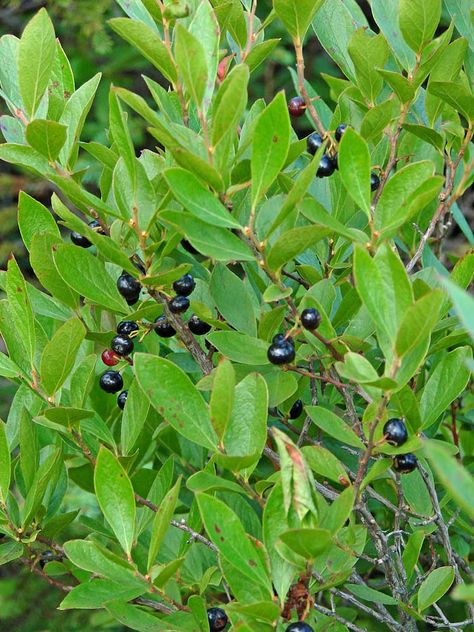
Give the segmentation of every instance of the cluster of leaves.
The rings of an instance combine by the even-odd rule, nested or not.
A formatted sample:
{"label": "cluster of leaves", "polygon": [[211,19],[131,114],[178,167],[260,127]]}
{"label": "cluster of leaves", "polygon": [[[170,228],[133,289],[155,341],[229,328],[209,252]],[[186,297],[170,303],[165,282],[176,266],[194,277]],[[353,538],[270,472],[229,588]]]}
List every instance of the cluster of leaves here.
{"label": "cluster of leaves", "polygon": [[[276,0],[266,19],[257,18],[255,0],[119,1],[128,17],[113,18],[109,26],[142,54],[169,83],[169,90],[145,76],[152,102],[122,87],[110,89],[108,143],[81,142],[81,133],[100,81],[100,74],[76,89],[72,68],[44,9],[27,24],[20,40],[10,35],[0,39],[0,93],[11,113],[1,120],[6,142],[0,146],[0,158],[48,180],[58,189],[50,201],[54,214],[25,192],[19,197],[19,228],[42,291],[26,282],[14,257],[1,275],[0,329],[8,354],[0,354],[0,374],[19,386],[5,424],[0,424],[0,563],[18,560],[65,593],[60,609],[102,609],[106,616],[134,630],[210,630],[206,607],[223,605],[234,630],[282,631],[290,621],[302,619],[315,630],[414,629],[421,626],[462,628],[473,622],[473,585],[467,585],[474,499],[469,382],[472,363],[473,301],[465,292],[474,275],[474,254],[468,252],[447,271],[437,257],[448,215],[473,239],[456,203],[473,181],[473,33],[468,6],[451,0],[443,2],[453,21],[436,39],[442,0],[373,1],[374,34],[355,1]],[[293,130],[284,93],[248,104],[248,85],[253,72],[279,44],[264,33],[271,21],[279,19],[293,41],[296,63],[292,76],[309,121],[324,141],[312,158]],[[118,322],[126,318],[140,325],[133,355],[118,366],[128,393],[123,412],[99,387],[100,351],[109,346]],[[332,111],[305,80],[303,42],[310,28],[345,75],[325,78],[337,107]],[[173,282],[190,271],[195,280],[190,309],[212,329],[203,337],[193,335],[184,316],[169,309]],[[295,361],[281,367],[270,363],[267,349],[278,332],[294,339]],[[141,116],[158,146],[136,156],[127,117]],[[84,151],[101,166],[99,192],[89,192],[77,161]],[[408,428],[408,440],[397,448],[385,441],[384,423],[395,416]],[[115,283],[124,271],[139,281],[142,289],[137,303],[127,304]],[[68,493],[79,487],[92,495],[92,509],[66,511]],[[418,465],[409,475],[396,472],[393,458],[408,453],[418,456]],[[91,249],[63,242],[55,217],[63,226],[86,237]],[[330,178],[314,178],[325,151],[339,167]],[[317,330],[302,328],[301,312],[314,307],[322,320]],[[164,315],[177,334],[164,339],[154,334],[155,319]],[[293,419],[293,404],[302,399],[305,414]],[[72,524],[81,535],[74,540],[63,537]],[[333,130],[341,123],[348,125],[339,143]],[[379,188],[371,193],[371,172],[379,174]]]}

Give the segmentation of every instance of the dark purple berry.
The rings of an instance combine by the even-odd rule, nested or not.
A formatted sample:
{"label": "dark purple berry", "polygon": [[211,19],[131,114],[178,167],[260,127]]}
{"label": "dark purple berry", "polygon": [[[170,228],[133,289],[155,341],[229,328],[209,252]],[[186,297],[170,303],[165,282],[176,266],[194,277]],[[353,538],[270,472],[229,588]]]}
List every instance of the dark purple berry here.
{"label": "dark purple berry", "polygon": [[117,281],[117,288],[120,294],[128,301],[132,301],[136,302],[140,294],[141,286],[138,280],[137,280],[128,273],[124,272],[120,276]]}
{"label": "dark purple berry", "polygon": [[286,629],[286,632],[314,632],[313,628],[308,624],[304,622],[300,621],[299,622],[293,623],[289,625]]}
{"label": "dark purple berry", "polygon": [[155,333],[161,337],[165,338],[169,338],[175,335],[176,331],[168,321],[166,316],[162,315],[155,320]]}
{"label": "dark purple berry", "polygon": [[195,283],[194,279],[191,274],[185,274],[180,278],[173,283],[173,288],[177,295],[182,296],[189,296],[193,291],[195,287]]}
{"label": "dark purple berry", "polygon": [[307,150],[311,155],[315,155],[323,143],[322,137],[318,133],[314,132],[307,137]]}
{"label": "dark purple berry", "polygon": [[289,412],[289,418],[293,420],[299,418],[303,411],[303,403],[301,399],[297,399],[293,404]]}
{"label": "dark purple berry", "polygon": [[272,340],[272,343],[277,345],[280,344],[284,343],[286,339],[285,336],[285,334],[279,333],[274,336]]}
{"label": "dark purple berry", "polygon": [[341,139],[348,126],[345,124],[341,124],[336,128],[335,133],[335,138],[337,142],[340,142]]}
{"label": "dark purple berry", "polygon": [[123,379],[120,373],[116,371],[110,370],[107,371],[101,376],[99,384],[101,389],[108,393],[115,393],[123,389]]}
{"label": "dark purple berry", "polygon": [[128,336],[119,334],[112,339],[111,346],[112,350],[119,356],[127,356],[132,352],[134,348],[134,344],[132,340]]}
{"label": "dark purple berry", "polygon": [[301,319],[301,323],[305,329],[314,330],[318,328],[321,322],[321,316],[318,310],[314,308],[307,308],[302,311],[300,319]]}
{"label": "dark purple berry", "polygon": [[394,446],[400,446],[404,444],[408,439],[408,435],[405,423],[401,419],[393,418],[386,422],[383,428],[383,433],[387,442]]}
{"label": "dark purple berry", "polygon": [[301,96],[296,96],[291,99],[288,103],[288,108],[290,115],[296,118],[301,117],[305,113],[306,109],[306,105],[304,100]]}
{"label": "dark purple berry", "polygon": [[288,340],[280,343],[274,343],[268,348],[267,355],[269,361],[273,364],[278,365],[287,364],[293,361],[295,357],[295,349],[292,343]]}
{"label": "dark purple berry", "polygon": [[228,618],[224,610],[216,607],[212,607],[207,610],[208,621],[209,623],[210,632],[222,632],[225,628],[228,622]]}
{"label": "dark purple berry", "polygon": [[190,304],[189,299],[185,296],[180,296],[178,295],[169,301],[168,306],[172,313],[177,314],[183,313],[189,308]]}
{"label": "dark purple berry", "polygon": [[125,406],[127,399],[128,394],[128,390],[124,390],[118,395],[117,400],[117,404],[120,409],[123,410]]}
{"label": "dark purple berry", "polygon": [[335,167],[332,159],[325,153],[321,158],[316,174],[317,177],[322,178],[331,176],[335,172]]}
{"label": "dark purple berry", "polygon": [[139,327],[137,323],[133,321],[129,320],[127,321],[121,321],[118,325],[116,330],[118,334],[127,335],[125,336],[130,336],[136,332],[139,331]]}
{"label": "dark purple berry", "polygon": [[393,466],[396,471],[400,473],[407,473],[411,472],[416,469],[417,465],[417,457],[412,453],[406,453],[394,457],[394,464]]}
{"label": "dark purple berry", "polygon": [[70,236],[72,243],[76,245],[77,246],[84,248],[89,248],[92,244],[86,237],[75,231],[72,231]]}
{"label": "dark purple berry", "polygon": [[210,332],[212,328],[209,324],[199,319],[196,315],[192,315],[188,322],[188,326],[191,332],[196,335],[204,335]]}
{"label": "dark purple berry", "polygon": [[373,192],[377,190],[379,188],[380,184],[380,179],[378,175],[374,172],[371,172],[370,177],[370,181],[371,191]]}

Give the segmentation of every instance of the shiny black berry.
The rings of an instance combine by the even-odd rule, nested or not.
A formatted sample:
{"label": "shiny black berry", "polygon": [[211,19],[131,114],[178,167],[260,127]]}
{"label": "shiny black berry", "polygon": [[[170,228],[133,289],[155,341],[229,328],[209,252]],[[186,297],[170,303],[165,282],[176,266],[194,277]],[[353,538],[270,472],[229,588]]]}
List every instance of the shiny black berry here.
{"label": "shiny black berry", "polygon": [[289,418],[292,419],[297,419],[302,414],[303,410],[303,403],[301,399],[297,399],[293,404],[289,412]]}
{"label": "shiny black berry", "polygon": [[371,172],[370,177],[370,181],[371,191],[373,192],[377,190],[379,188],[380,184],[380,179],[378,175],[374,172]]}
{"label": "shiny black berry", "polygon": [[189,299],[185,296],[180,296],[178,295],[169,301],[168,306],[172,313],[177,314],[183,313],[189,308],[190,304]]}
{"label": "shiny black berry", "polygon": [[123,410],[125,406],[127,399],[128,394],[128,390],[124,390],[118,395],[117,400],[117,404],[120,409]]}
{"label": "shiny black berry", "polygon": [[196,335],[204,335],[210,332],[212,328],[209,324],[199,319],[196,315],[192,315],[188,322],[188,326],[191,332]]}
{"label": "shiny black berry", "polygon": [[165,338],[169,338],[175,335],[176,331],[168,321],[166,316],[162,315],[155,320],[155,333],[161,337]]}
{"label": "shiny black berry", "polygon": [[44,568],[46,564],[56,559],[56,556],[54,552],[50,550],[49,550],[42,552],[39,562],[40,568]]}
{"label": "shiny black berry", "polygon": [[335,166],[333,160],[325,153],[321,158],[316,174],[317,177],[322,178],[331,176],[335,170]]}
{"label": "shiny black berry", "polygon": [[124,272],[125,273],[121,274],[117,281],[117,288],[120,294],[128,301],[132,301],[136,302],[140,294],[141,286],[138,280],[137,280],[129,274]]}
{"label": "shiny black berry", "polygon": [[180,278],[173,283],[173,288],[177,295],[184,296],[189,296],[193,291],[195,287],[195,282],[193,277],[189,274],[185,274]]}
{"label": "shiny black berry", "polygon": [[301,323],[303,327],[309,330],[314,330],[318,328],[321,322],[321,316],[318,310],[314,308],[307,308],[302,311],[300,319],[301,319]]}
{"label": "shiny black berry", "polygon": [[70,236],[72,243],[76,245],[77,246],[84,248],[89,248],[92,244],[86,237],[75,231],[72,231]]}
{"label": "shiny black berry", "polygon": [[331,159],[334,166],[334,169],[337,170],[339,169],[338,158],[338,152],[335,153],[335,154],[331,156]]}
{"label": "shiny black berry", "polygon": [[394,457],[394,462],[393,466],[396,471],[402,473],[407,473],[411,472],[416,469],[417,465],[417,457],[412,453],[408,453],[406,454],[398,455]]}
{"label": "shiny black berry", "polygon": [[311,155],[315,155],[316,153],[323,143],[322,137],[318,133],[314,132],[307,137],[307,150]]}
{"label": "shiny black berry", "polygon": [[285,334],[279,333],[274,336],[272,340],[272,343],[277,345],[280,344],[284,343],[286,339],[285,336]]}
{"label": "shiny black berry", "polygon": [[306,107],[304,99],[300,96],[296,96],[291,99],[288,103],[288,110],[291,116],[297,118],[302,116],[306,112]]}
{"label": "shiny black berry", "polygon": [[335,138],[337,142],[341,142],[340,141],[342,137],[347,128],[347,125],[345,124],[341,124],[336,128],[335,133]]}
{"label": "shiny black berry", "polygon": [[408,439],[408,435],[405,423],[401,419],[393,418],[386,422],[383,428],[383,433],[388,443],[394,446],[400,446],[404,444]]}
{"label": "shiny black berry", "polygon": [[314,632],[313,628],[308,624],[304,622],[300,621],[299,622],[293,623],[289,625],[286,629],[286,632]]}
{"label": "shiny black berry", "polygon": [[101,376],[99,384],[101,389],[108,393],[116,393],[123,389],[123,379],[120,373],[116,371],[111,370],[107,371]]}
{"label": "shiny black berry", "polygon": [[287,364],[293,361],[295,357],[295,349],[292,343],[288,340],[278,343],[274,343],[268,348],[267,355],[269,361],[273,364],[278,365]]}
{"label": "shiny black berry", "polygon": [[125,335],[119,334],[112,339],[111,344],[111,348],[117,355],[122,356],[128,356],[133,351],[134,347],[134,343],[129,337]]}
{"label": "shiny black berry", "polygon": [[208,620],[209,624],[210,632],[220,632],[224,630],[228,622],[228,618],[224,610],[220,608],[214,607],[208,609],[207,612]]}
{"label": "shiny black berry", "polygon": [[135,332],[139,331],[139,325],[134,321],[127,320],[129,321],[121,321],[118,325],[116,330],[118,334],[129,336]]}

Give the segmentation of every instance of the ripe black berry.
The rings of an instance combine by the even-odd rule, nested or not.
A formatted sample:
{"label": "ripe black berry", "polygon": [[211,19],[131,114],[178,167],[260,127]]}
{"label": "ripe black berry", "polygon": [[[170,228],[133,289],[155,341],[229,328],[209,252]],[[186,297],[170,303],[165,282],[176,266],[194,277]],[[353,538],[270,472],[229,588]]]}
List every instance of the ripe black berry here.
{"label": "ripe black berry", "polygon": [[177,295],[184,296],[189,296],[193,291],[195,287],[195,282],[193,277],[189,274],[185,274],[180,278],[173,283],[173,288]]}
{"label": "ripe black berry", "polygon": [[137,323],[133,321],[121,321],[118,325],[116,330],[118,334],[129,336],[135,332],[139,331],[139,327]]}
{"label": "ripe black berry", "polygon": [[380,184],[380,179],[378,175],[374,172],[371,172],[370,177],[370,181],[371,191],[373,192],[377,190],[379,188]]}
{"label": "ripe black berry", "polygon": [[347,125],[345,124],[341,124],[336,128],[335,133],[335,138],[337,142],[341,142],[340,141],[342,137],[347,128]]}
{"label": "ripe black berry", "polygon": [[292,419],[296,419],[302,414],[303,410],[303,403],[301,399],[297,399],[293,404],[289,412],[289,418]]}
{"label": "ripe black berry", "polygon": [[279,333],[274,336],[272,340],[272,343],[278,345],[284,343],[286,339],[284,334]]}
{"label": "ripe black berry", "polygon": [[289,625],[286,629],[286,632],[314,632],[313,628],[308,624],[304,622],[300,621],[299,622],[293,623]]}
{"label": "ripe black berry", "polygon": [[141,286],[139,282],[133,277],[129,274],[124,272],[120,276],[117,281],[117,288],[120,294],[128,301],[137,301],[141,290]]}
{"label": "ripe black berry", "polygon": [[228,618],[224,610],[220,608],[215,607],[207,609],[208,623],[209,621],[210,632],[220,632],[224,630],[228,622]]}
{"label": "ripe black berry", "polygon": [[115,393],[119,391],[123,388],[123,379],[120,373],[116,371],[111,370],[105,372],[100,379],[100,388],[108,393]]}
{"label": "ripe black berry", "polygon": [[96,232],[100,234],[105,235],[106,234],[99,221],[95,220],[93,220],[88,223],[88,226]]}
{"label": "ripe black berry", "polygon": [[117,400],[117,404],[120,409],[123,410],[125,406],[127,399],[128,394],[128,390],[124,390],[118,395]]}
{"label": "ripe black berry", "polygon": [[288,340],[281,342],[277,343],[273,343],[268,349],[267,354],[268,360],[273,364],[278,365],[287,364],[293,361],[295,357],[295,349],[292,343]]}
{"label": "ripe black berry", "polygon": [[134,344],[132,340],[127,336],[119,334],[112,339],[111,346],[112,350],[119,356],[127,356],[132,352],[134,348]]}
{"label": "ripe black berry", "polygon": [[307,150],[311,155],[315,155],[318,150],[321,146],[323,142],[322,137],[318,133],[314,132],[307,137]]}
{"label": "ripe black berry", "polygon": [[335,154],[331,156],[331,159],[334,166],[334,169],[337,170],[339,169],[338,160],[338,152],[335,153]]}
{"label": "ripe black berry", "polygon": [[393,466],[396,471],[402,473],[408,473],[413,471],[417,466],[417,457],[412,453],[405,453],[407,454],[398,455],[394,457],[394,464]]}
{"label": "ripe black berry", "polygon": [[166,316],[162,315],[155,320],[155,333],[161,337],[166,338],[171,337],[176,334],[176,331],[168,321]]}
{"label": "ripe black berry", "polygon": [[42,552],[39,564],[41,568],[44,568],[46,564],[56,559],[56,557],[53,551],[49,550]]}
{"label": "ripe black berry", "polygon": [[397,418],[393,418],[386,422],[383,428],[383,433],[387,442],[395,446],[400,446],[404,444],[408,439],[408,435],[407,430],[405,424],[402,420]]}
{"label": "ripe black berry", "polygon": [[300,96],[296,96],[291,99],[288,103],[288,108],[290,115],[296,118],[301,117],[305,113],[306,107],[304,99]]}
{"label": "ripe black berry", "polygon": [[70,236],[72,243],[80,247],[85,248],[89,248],[92,244],[86,237],[75,231],[72,231]]}
{"label": "ripe black berry", "polygon": [[212,328],[212,326],[198,318],[196,315],[192,315],[188,322],[188,326],[191,332],[196,335],[204,335],[210,332]]}
{"label": "ripe black berry", "polygon": [[314,330],[318,328],[321,322],[321,316],[318,310],[314,308],[307,308],[302,311],[300,319],[301,319],[301,323],[303,327],[310,330]]}
{"label": "ripe black berry", "polygon": [[321,158],[316,174],[317,177],[322,178],[331,176],[335,170],[335,166],[333,160],[325,153]]}
{"label": "ripe black berry", "polygon": [[190,305],[190,301],[186,296],[182,296],[178,295],[169,301],[168,306],[171,312],[176,314],[183,313],[188,309]]}

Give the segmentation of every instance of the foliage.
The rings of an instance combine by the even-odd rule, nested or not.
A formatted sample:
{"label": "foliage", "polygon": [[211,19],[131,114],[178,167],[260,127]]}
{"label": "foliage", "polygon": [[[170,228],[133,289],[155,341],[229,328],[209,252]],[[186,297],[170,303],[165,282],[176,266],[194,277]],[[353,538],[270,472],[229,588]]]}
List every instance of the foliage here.
{"label": "foliage", "polygon": [[[472,300],[465,291],[474,276],[473,252],[442,265],[444,222],[452,215],[470,241],[473,237],[456,203],[473,182],[473,36],[469,11],[449,0],[372,1],[374,31],[355,2],[276,0],[266,16],[256,16],[256,1],[117,2],[128,17],[115,17],[108,24],[160,73],[162,85],[146,75],[147,98],[118,85],[108,91],[108,129],[102,140],[80,141],[102,79],[99,73],[79,86],[46,9],[39,10],[20,36],[0,39],[0,93],[10,113],[2,117],[1,159],[53,184],[52,211],[24,191],[19,198],[18,226],[41,290],[27,282],[14,256],[1,276],[0,331],[8,353],[0,353],[0,375],[18,387],[7,418],[0,426],[0,562],[20,562],[64,593],[60,610],[96,610],[102,627],[121,625],[137,630],[209,630],[206,607],[224,606],[233,630],[284,631],[288,622],[303,619],[316,630],[402,630],[467,627],[474,622],[469,558],[474,500],[471,384],[473,319]],[[296,67],[290,70],[308,122],[321,137],[321,147],[312,158],[293,129],[283,91],[266,100],[247,98],[255,74],[279,43],[266,35],[271,24],[282,24],[294,44]],[[312,30],[345,76],[325,76],[335,106],[332,110],[305,79],[303,43]],[[97,356],[110,345],[119,321],[137,321],[133,354],[120,359],[105,388],[128,391],[123,411],[98,383],[107,366]],[[155,144],[137,155],[130,126],[139,118]],[[383,426],[391,418],[401,419],[409,434],[395,447]],[[189,272],[196,282],[190,297],[174,301],[177,280]],[[87,155],[101,171],[97,189],[89,188],[82,157]],[[279,365],[267,350],[284,333],[286,361]],[[193,335],[192,312],[207,333]],[[88,501],[71,509],[71,497],[81,493]],[[333,174],[314,178],[322,161]],[[68,244],[58,226],[77,233]],[[439,28],[441,15],[452,16],[447,28]],[[141,294],[133,296],[133,277],[140,282]],[[303,310],[313,309],[313,321],[302,318]]]}

